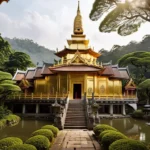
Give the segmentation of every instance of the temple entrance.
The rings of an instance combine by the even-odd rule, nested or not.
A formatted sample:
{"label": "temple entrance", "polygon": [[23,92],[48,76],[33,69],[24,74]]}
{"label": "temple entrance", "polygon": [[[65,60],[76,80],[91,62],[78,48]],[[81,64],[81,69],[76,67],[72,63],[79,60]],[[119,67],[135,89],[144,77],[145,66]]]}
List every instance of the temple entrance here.
{"label": "temple entrance", "polygon": [[74,84],[73,89],[73,99],[81,99],[81,84]]}

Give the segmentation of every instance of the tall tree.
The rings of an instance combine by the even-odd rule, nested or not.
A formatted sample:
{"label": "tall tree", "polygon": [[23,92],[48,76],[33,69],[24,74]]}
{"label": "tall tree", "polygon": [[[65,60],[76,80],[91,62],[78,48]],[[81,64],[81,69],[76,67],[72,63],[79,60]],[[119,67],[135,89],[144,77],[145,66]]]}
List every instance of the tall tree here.
{"label": "tall tree", "polygon": [[110,32],[117,31],[118,33],[119,34],[123,36],[129,35],[137,31],[141,24],[147,21],[150,22],[150,0],[95,0],[90,16],[91,20],[95,21],[102,17],[106,13],[107,13],[106,17],[103,19],[100,25],[99,30],[102,32]]}
{"label": "tall tree", "polygon": [[0,71],[0,106],[1,106],[3,105],[5,100],[11,96],[12,96],[12,94],[20,92],[21,90],[19,86],[15,85],[15,83],[16,82],[12,81],[12,75],[9,73]]}
{"label": "tall tree", "polygon": [[26,70],[27,67],[33,67],[34,65],[31,60],[29,55],[25,54],[27,53],[19,52],[15,52],[11,54],[10,53],[10,57],[9,55],[8,62],[7,60],[4,64],[5,71],[6,71],[12,74],[13,76],[14,74],[15,73],[17,69],[24,70]]}
{"label": "tall tree", "polygon": [[145,78],[145,74],[150,71],[150,52],[140,51],[142,52],[135,52],[124,55],[123,57],[118,60],[118,63],[120,67],[128,66],[128,65],[132,66],[131,65],[135,67],[133,68],[131,68],[135,70],[133,72],[132,70],[133,76],[133,77],[136,81],[136,83],[140,83]]}
{"label": "tall tree", "polygon": [[148,106],[150,103],[150,79],[148,79],[139,84],[138,88],[138,92],[139,98],[141,101],[145,101],[145,102]]}

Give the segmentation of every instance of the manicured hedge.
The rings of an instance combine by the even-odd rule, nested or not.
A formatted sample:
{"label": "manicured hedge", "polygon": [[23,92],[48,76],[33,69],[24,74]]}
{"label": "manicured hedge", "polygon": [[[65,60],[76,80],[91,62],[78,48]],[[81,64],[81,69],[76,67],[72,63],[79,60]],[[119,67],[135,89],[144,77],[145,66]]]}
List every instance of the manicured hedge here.
{"label": "manicured hedge", "polygon": [[35,146],[28,144],[22,144],[20,145],[15,145],[11,146],[6,150],[37,150]]}
{"label": "manicured hedge", "polygon": [[93,130],[96,136],[97,136],[101,135],[99,134],[106,130],[112,130],[116,131],[118,130],[108,125],[103,124],[99,124],[97,125],[93,128]]}
{"label": "manicured hedge", "polygon": [[34,136],[28,139],[28,140],[24,143],[34,145],[37,149],[38,150],[49,150],[50,146],[50,142],[48,138],[42,135],[36,135],[38,136]]}
{"label": "manicured hedge", "polygon": [[102,138],[101,142],[102,146],[104,149],[104,150],[108,150],[109,146],[115,141],[121,139],[127,139],[127,138],[124,134],[117,132],[109,132],[111,133],[106,133]]}
{"label": "manicured hedge", "polygon": [[6,137],[8,138],[4,138],[0,140],[0,146],[1,150],[4,150],[8,147],[19,144],[23,144],[22,140],[20,138],[14,137]]}
{"label": "manicured hedge", "polygon": [[138,109],[139,110],[135,110],[132,115],[133,118],[142,119],[143,119],[144,113],[142,110]]}
{"label": "manicured hedge", "polygon": [[46,125],[41,128],[43,129],[48,129],[52,131],[54,135],[54,137],[57,137],[57,135],[59,131],[60,130],[56,127],[52,125]]}
{"label": "manicured hedge", "polygon": [[41,135],[46,136],[52,143],[52,141],[54,137],[54,135],[52,131],[48,129],[38,129],[40,130],[36,130],[36,131],[32,133],[32,136],[39,135]]}
{"label": "manicured hedge", "polygon": [[120,132],[112,130],[106,130],[102,132],[101,132],[99,136],[98,135],[98,140],[101,141],[103,136],[108,133],[116,133],[116,132],[120,133]]}
{"label": "manicured hedge", "polygon": [[139,141],[128,139],[120,139],[122,140],[118,140],[114,142],[110,145],[109,150],[148,150],[148,149],[144,144]]}

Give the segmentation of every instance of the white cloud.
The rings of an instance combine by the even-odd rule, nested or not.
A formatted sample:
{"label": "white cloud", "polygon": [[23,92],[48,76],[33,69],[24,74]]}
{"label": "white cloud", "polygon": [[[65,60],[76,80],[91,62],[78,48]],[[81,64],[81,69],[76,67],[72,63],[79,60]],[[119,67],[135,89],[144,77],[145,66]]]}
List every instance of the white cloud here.
{"label": "white cloud", "polygon": [[[77,1],[63,0],[35,0],[31,2],[30,0],[22,0],[22,6],[19,7],[23,8],[23,3],[28,3],[29,5],[26,4],[23,9],[18,12],[18,18],[13,16],[17,14],[14,11],[16,7],[15,4],[20,2],[20,0],[13,0],[10,4],[14,9],[7,9],[8,4],[4,6],[3,10],[6,10],[0,12],[0,31],[2,34],[2,36],[10,37],[27,38],[31,39],[34,41],[51,49],[55,49],[58,47],[61,51],[66,43],[66,39],[70,38],[73,30],[73,24],[74,18],[76,14],[77,5]],[[145,34],[150,34],[149,25],[148,23],[142,26],[138,32],[130,36],[124,37],[117,35],[117,33],[100,33],[98,30],[99,25],[99,21],[93,22],[88,18],[92,5],[93,1],[89,0],[81,0],[81,8],[83,19],[84,30],[91,42],[92,47],[95,47],[95,50],[99,50],[102,48],[110,49],[115,43],[121,45],[129,43],[132,40],[141,40]]]}

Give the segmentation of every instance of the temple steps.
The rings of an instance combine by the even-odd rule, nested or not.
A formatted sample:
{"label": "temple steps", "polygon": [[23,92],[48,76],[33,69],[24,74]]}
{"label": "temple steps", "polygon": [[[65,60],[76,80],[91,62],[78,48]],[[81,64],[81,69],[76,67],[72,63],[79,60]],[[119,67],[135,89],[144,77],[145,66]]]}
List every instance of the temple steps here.
{"label": "temple steps", "polygon": [[85,129],[87,128],[87,124],[85,115],[85,111],[84,107],[83,102],[82,100],[70,100],[69,103],[67,114],[65,122],[65,124],[64,128],[67,129]]}

